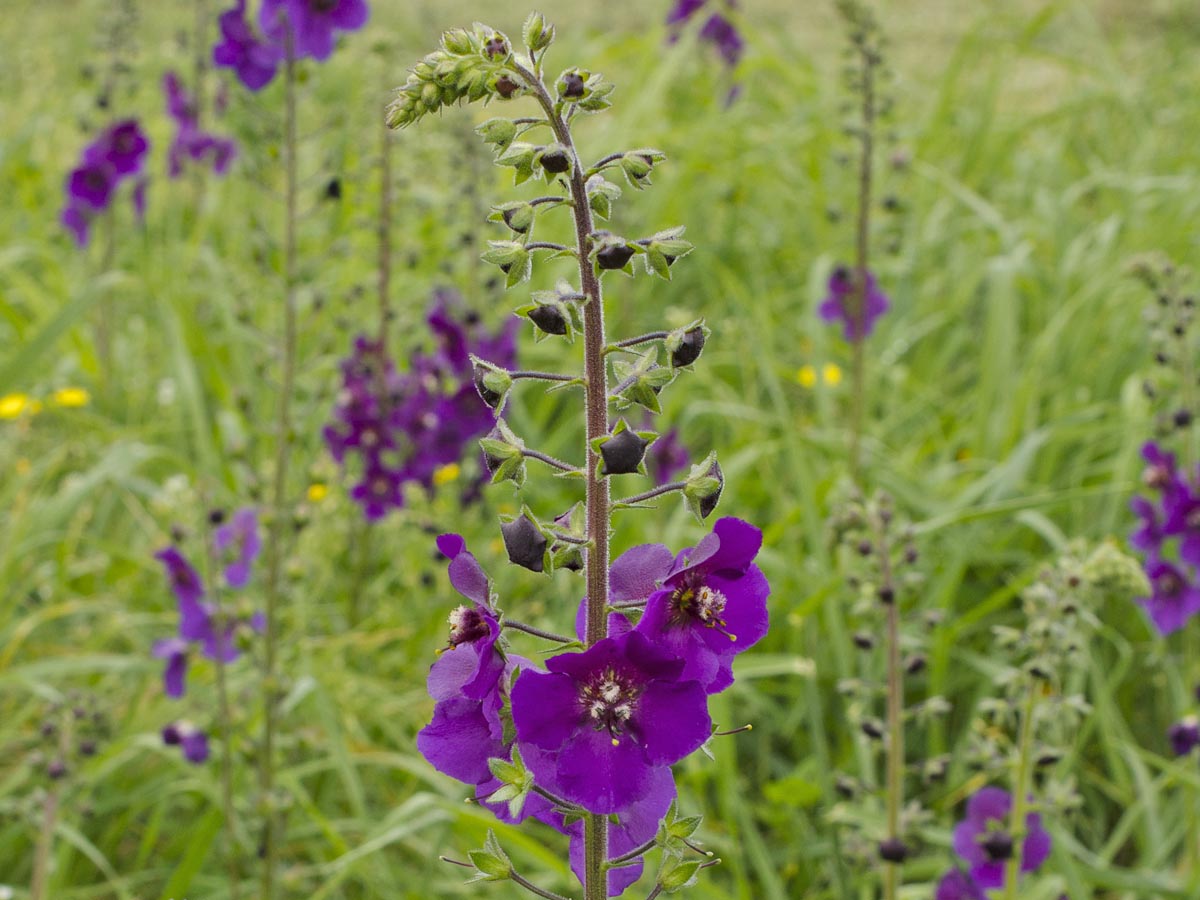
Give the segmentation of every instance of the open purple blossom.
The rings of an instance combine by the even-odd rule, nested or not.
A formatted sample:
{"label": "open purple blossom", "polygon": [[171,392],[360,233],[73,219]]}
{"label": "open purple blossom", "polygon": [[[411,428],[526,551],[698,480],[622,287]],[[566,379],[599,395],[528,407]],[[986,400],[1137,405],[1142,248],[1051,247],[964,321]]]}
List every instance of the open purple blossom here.
{"label": "open purple blossom", "polygon": [[769,617],[766,602],[770,589],[765,576],[753,562],[761,545],[761,531],[738,518],[726,517],[716,521],[713,530],[696,547],[687,549],[671,560],[668,549],[654,544],[655,553],[645,552],[641,579],[657,581],[661,586],[647,597],[645,612],[635,629],[686,662],[681,678],[697,680],[709,694],[720,692],[733,683],[732,662],[735,655],[750,648],[767,633]]}
{"label": "open purple blossom", "polygon": [[960,869],[952,869],[944,875],[938,884],[933,900],[988,900],[986,893],[970,875]]}
{"label": "open purple blossom", "polygon": [[137,120],[128,119],[112,124],[84,149],[79,162],[66,179],[64,206],[60,213],[60,222],[71,234],[79,247],[87,244],[93,219],[99,214],[110,208],[122,182],[132,178],[135,182],[132,198],[135,210],[140,218],[145,206],[145,179],[140,176],[149,148],[149,141]]}
{"label": "open purple blossom", "polygon": [[[685,663],[640,634],[632,632],[601,640],[583,652],[559,654],[547,660],[547,672],[524,672],[512,689],[512,710],[518,741],[536,779],[558,785],[562,796],[594,813],[607,814],[626,810],[653,787],[656,770],[674,763],[700,747],[712,733],[704,691],[698,683],[680,679]],[[536,751],[525,755],[526,745]]]}
{"label": "open purple blossom", "polygon": [[260,15],[260,22],[266,35],[278,46],[286,47],[287,29],[291,27],[295,57],[308,57],[323,61],[333,53],[336,32],[358,30],[365,25],[369,17],[369,9],[366,0],[264,0]]}
{"label": "open purple blossom", "polygon": [[1171,726],[1168,730],[1167,736],[1175,756],[1185,756],[1192,752],[1196,747],[1200,747],[1200,720],[1195,716],[1188,716]]}
{"label": "open purple blossom", "polygon": [[174,546],[168,546],[154,555],[163,565],[173,592],[181,606],[190,606],[198,604],[204,596],[204,586],[199,574],[178,548]]}
{"label": "open purple blossom", "polygon": [[251,91],[258,91],[267,85],[273,78],[283,57],[283,47],[258,34],[246,15],[246,0],[237,0],[236,6],[220,15],[218,21],[222,40],[213,47],[212,60],[217,67],[232,68],[243,85]]}
{"label": "open purple blossom", "polygon": [[182,174],[186,160],[210,164],[216,175],[225,174],[236,153],[236,145],[232,139],[218,136],[203,129],[199,123],[199,113],[193,97],[189,94],[176,73],[172,71],[165,74],[163,82],[168,111],[176,126],[175,136],[168,150],[168,174],[173,178]]}
{"label": "open purple blossom", "polygon": [[399,373],[381,342],[360,336],[355,342],[353,352],[342,364],[342,385],[331,422],[324,429],[325,442],[334,459],[346,466],[352,457],[359,457],[361,474],[350,493],[371,521],[403,506],[405,485],[417,484],[432,492],[441,469],[461,461],[477,440],[494,428],[495,414],[479,397],[472,381],[471,353],[485,355],[505,368],[515,363],[515,319],[495,334],[486,331],[475,315],[463,312],[457,296],[439,291],[426,320],[434,339],[433,349],[413,352],[408,372]]}
{"label": "open purple blossom", "polygon": [[837,266],[831,274],[828,283],[828,292],[818,309],[821,318],[828,322],[842,321],[845,340],[855,344],[872,334],[875,322],[890,308],[889,300],[879,287],[873,273],[865,272],[866,282],[862,310],[858,309],[860,289],[854,273],[848,266]]}
{"label": "open purple blossom", "polygon": [[204,763],[209,757],[209,745],[206,733],[187,722],[177,722],[169,724],[162,729],[162,738],[165,745],[172,746],[179,746],[186,760],[197,765]]}
{"label": "open purple blossom", "polygon": [[[1013,837],[1007,830],[1013,799],[1007,791],[996,787],[986,787],[973,794],[968,803],[966,817],[954,828],[953,845],[955,852],[970,866],[970,878],[985,890],[994,890],[1004,887],[1006,862],[1017,852]],[[1042,827],[1040,814],[1030,813],[1026,816],[1024,840],[1020,849],[1020,872],[1025,873],[1036,871],[1048,858],[1051,847],[1051,837]]]}
{"label": "open purple blossom", "polygon": [[1200,586],[1196,586],[1196,573],[1161,559],[1150,558],[1144,568],[1151,585],[1151,596],[1139,598],[1158,631],[1165,636],[1183,628],[1190,618],[1200,612]]}
{"label": "open purple blossom", "polygon": [[252,507],[245,507],[236,511],[231,517],[229,521],[217,529],[213,536],[214,548],[218,553],[232,558],[223,572],[227,585],[232,588],[242,588],[248,583],[253,565],[261,550],[261,539],[259,533],[257,511]]}

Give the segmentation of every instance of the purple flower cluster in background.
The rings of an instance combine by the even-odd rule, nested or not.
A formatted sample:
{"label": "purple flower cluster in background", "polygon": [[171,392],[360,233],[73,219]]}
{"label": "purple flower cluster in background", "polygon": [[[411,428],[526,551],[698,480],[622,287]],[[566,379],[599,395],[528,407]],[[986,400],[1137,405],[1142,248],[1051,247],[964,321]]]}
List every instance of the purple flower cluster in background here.
{"label": "purple flower cluster in background", "polygon": [[[450,644],[430,670],[429,690],[436,702],[433,720],[418,736],[418,748],[435,769],[475,787],[477,797],[506,822],[535,817],[570,836],[572,868],[583,880],[583,824],[567,823],[547,799],[532,792],[517,811],[490,799],[503,785],[489,766],[489,759],[514,760],[514,745],[537,787],[592,812],[617,816],[609,826],[609,857],[619,856],[651,840],[676,793],[670,766],[702,746],[713,733],[706,699],[732,684],[732,657],[754,645],[767,632],[767,581],[753,561],[761,545],[761,532],[737,518],[722,518],[699,544],[676,555],[659,543],[634,547],[612,562],[609,601],[622,607],[610,615],[609,636],[583,651],[558,654],[547,659],[544,669],[508,651],[488,578],[458,535],[442,535],[437,546],[450,560],[450,582],[470,603],[452,611]],[[608,872],[609,896],[617,896],[642,875],[641,857]],[[505,715],[510,709],[513,729],[505,731]],[[644,610],[636,623],[624,614]],[[581,632],[585,615],[582,606],[576,626]]]}
{"label": "purple flower cluster in background", "polygon": [[259,12],[257,29],[251,22],[246,9],[246,0],[238,0],[237,5],[218,17],[221,39],[213,48],[213,62],[219,67],[232,68],[243,85],[253,91],[260,90],[271,81],[290,49],[293,58],[311,58],[322,62],[332,54],[337,32],[358,30],[365,25],[370,15],[366,0],[264,0]]}
{"label": "purple flower cluster in background", "polygon": [[[716,2],[712,0],[677,0],[667,15],[666,23],[671,29],[671,41],[677,40],[683,27],[697,15],[708,14],[699,32],[699,39],[715,47],[726,64],[732,67],[737,65],[743,55],[745,47],[744,40],[733,22],[726,13],[736,6],[731,0]],[[713,7],[720,7],[715,12]]]}
{"label": "purple flower cluster in background", "polygon": [[1147,464],[1142,481],[1153,495],[1134,497],[1130,506],[1140,522],[1131,536],[1131,545],[1145,555],[1145,571],[1151,587],[1150,596],[1140,599],[1155,626],[1164,635],[1178,630],[1200,611],[1200,586],[1197,581],[1200,564],[1200,472],[1190,478],[1179,469],[1175,456],[1151,441],[1142,448],[1142,456]]}
{"label": "purple flower cluster in background", "polygon": [[329,452],[343,465],[352,454],[361,458],[360,476],[350,493],[371,521],[404,506],[404,486],[411,482],[432,490],[439,469],[460,462],[474,441],[494,428],[495,414],[479,396],[472,379],[471,353],[510,368],[515,362],[517,319],[512,320],[496,333],[489,333],[474,315],[463,311],[460,299],[449,291],[438,291],[426,321],[436,344],[431,352],[414,352],[408,372],[400,373],[379,342],[362,336],[356,339],[352,354],[342,363],[342,387],[334,409],[333,420],[323,431]]}
{"label": "purple flower cluster in background", "polygon": [[996,787],[985,787],[973,795],[968,802],[966,817],[956,826],[953,835],[953,848],[968,868],[951,870],[940,880],[934,900],[987,900],[987,891],[1003,889],[1007,862],[1020,852],[1020,872],[1029,874],[1040,868],[1051,852],[1051,837],[1042,826],[1040,814],[1030,812],[1026,817],[1024,838],[1020,848],[1014,847],[1014,838],[1007,830],[1012,808],[1012,797],[1007,791]]}
{"label": "purple flower cluster in background", "polygon": [[199,125],[199,113],[194,98],[186,91],[177,73],[170,71],[164,77],[163,84],[168,113],[176,124],[176,133],[168,151],[168,173],[173,179],[181,174],[186,160],[211,164],[213,171],[219,175],[226,172],[236,153],[236,144],[232,139],[220,137],[205,130]]}
{"label": "purple flower cluster in background", "polygon": [[831,274],[827,286],[828,292],[818,309],[821,318],[828,322],[842,322],[845,339],[849,342],[856,343],[870,336],[877,320],[890,309],[890,301],[879,287],[872,272],[866,272],[866,289],[864,301],[864,309],[860,312],[857,308],[859,290],[852,268],[839,265]]}
{"label": "purple flower cluster in background", "polygon": [[691,464],[690,456],[680,437],[678,428],[672,427],[651,444],[646,453],[647,467],[650,475],[659,486],[673,482],[679,474],[687,470]]}
{"label": "purple flower cluster in background", "polygon": [[92,221],[96,216],[110,208],[121,184],[131,179],[135,182],[131,200],[139,217],[144,213],[146,181],[141,175],[149,148],[149,141],[137,120],[129,119],[114,123],[85,148],[78,164],[68,176],[65,185],[66,201],[59,220],[71,233],[79,246],[87,245]]}
{"label": "purple flower cluster in background", "polygon": [[[167,696],[178,699],[185,695],[187,673],[191,655],[197,646],[204,657],[224,664],[233,662],[240,657],[239,633],[260,632],[265,624],[261,613],[241,617],[206,600],[208,592],[199,573],[178,547],[172,545],[157,553],[178,604],[179,626],[175,636],[155,642],[152,654],[164,662],[164,689]],[[261,549],[257,515],[253,508],[242,508],[213,534],[213,553],[223,563],[222,578],[225,588],[236,589],[245,587],[250,579],[252,567]],[[193,726],[174,723],[163,730],[163,738],[168,745],[180,745],[187,759],[197,763],[207,760],[207,736]]]}

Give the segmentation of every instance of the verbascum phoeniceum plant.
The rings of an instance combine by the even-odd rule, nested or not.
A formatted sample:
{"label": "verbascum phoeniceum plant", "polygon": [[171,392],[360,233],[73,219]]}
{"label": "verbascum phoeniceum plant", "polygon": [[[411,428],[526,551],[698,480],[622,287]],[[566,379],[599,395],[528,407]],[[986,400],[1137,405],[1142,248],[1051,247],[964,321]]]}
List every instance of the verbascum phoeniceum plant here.
{"label": "verbascum phoeniceum plant", "polygon": [[[534,12],[525,22],[523,52],[502,33],[482,24],[446,32],[439,48],[418,62],[387,111],[389,125],[403,127],[459,102],[533,100],[534,114],[487,119],[477,130],[496,149],[496,163],[514,169],[517,185],[541,177],[549,188],[532,199],[500,203],[492,217],[512,235],[490,243],[484,258],[501,269],[510,288],[528,280],[535,254],[575,261],[578,284],[565,280],[518,309],[539,338],[582,342],[582,373],[511,370],[479,357],[474,360],[475,387],[499,418],[481,445],[494,482],[524,483],[530,459],[583,486],[584,500],[559,516],[539,517],[530,508],[501,518],[500,530],[509,561],[535,573],[582,572],[586,588],[571,634],[546,631],[515,619],[461,536],[445,533],[438,541],[452,584],[465,600],[450,613],[450,639],[429,672],[429,690],[436,703],[432,721],[418,736],[418,748],[435,768],[471,786],[475,798],[507,823],[535,818],[569,837],[570,862],[588,900],[620,895],[642,876],[646,853],[662,851],[649,898],[681,890],[718,861],[690,841],[701,819],[679,813],[671,766],[720,735],[709,716],[708,699],[733,683],[732,660],[768,631],[768,582],[754,562],[762,541],[758,529],[736,518],[721,518],[697,544],[678,553],[661,544],[640,545],[609,562],[615,515],[676,491],[702,522],[714,511],[725,483],[714,453],[680,479],[614,500],[612,480],[645,472],[644,455],[657,436],[613,415],[636,405],[657,414],[659,393],[699,359],[710,331],[703,322],[611,342],[605,331],[604,275],[641,269],[669,281],[673,265],[692,250],[680,226],[634,240],[596,226],[610,215],[622,189],[606,176],[617,171],[634,190],[646,188],[665,155],[648,147],[609,153],[588,164],[576,149],[572,126],[610,107],[614,85],[584,68],[570,67],[548,80],[544,66],[555,31],[542,15]],[[583,400],[582,464],[561,460],[526,445],[502,416],[517,381],[541,382],[553,390],[578,390]],[[463,863],[481,881],[511,880],[539,897],[560,898],[519,872],[492,833]],[[562,211],[570,215],[573,237],[569,245],[534,238],[535,231]],[[517,640],[546,640],[553,648],[543,667],[520,654]]]}

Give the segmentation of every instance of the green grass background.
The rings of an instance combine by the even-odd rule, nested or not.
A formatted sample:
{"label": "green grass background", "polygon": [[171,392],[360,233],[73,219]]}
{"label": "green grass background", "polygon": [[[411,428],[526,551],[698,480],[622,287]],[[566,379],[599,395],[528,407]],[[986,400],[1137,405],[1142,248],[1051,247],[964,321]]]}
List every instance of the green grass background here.
{"label": "green grass background", "polygon": [[[209,507],[253,500],[268,482],[280,304],[280,85],[251,97],[234,86],[223,129],[239,136],[243,154],[228,178],[166,180],[163,150],[171,137],[158,82],[165,68],[190,66],[177,34],[193,17],[190,3],[143,4],[132,71],[111,112],[142,116],[156,141],[147,228],[119,210],[111,266],[99,246],[77,253],[56,223],[63,176],[102,117],[83,67],[103,68],[112,7],[98,0],[10,0],[0,22],[0,394],[87,386],[93,403],[0,425],[0,883],[24,897],[38,817],[28,753],[49,704],[73,688],[91,691],[114,722],[113,738],[72,777],[57,838],[51,897],[86,900],[227,897],[216,764],[190,768],[158,740],[158,728],[180,710],[164,699],[150,644],[173,628],[173,603],[152,556],[175,522],[196,531]],[[957,759],[947,785],[927,795],[940,824],[907,874],[904,898],[925,898],[949,860],[948,831],[969,774],[959,762],[973,706],[988,692],[990,626],[1016,620],[1015,591],[1068,537],[1122,537],[1150,414],[1138,388],[1148,368],[1141,292],[1124,274],[1131,255],[1159,247],[1186,261],[1197,250],[1200,12],[1188,2],[897,1],[878,4],[896,77],[894,131],[912,166],[883,178],[903,207],[878,233],[878,271],[895,305],[870,344],[869,471],[916,523],[930,578],[916,606],[946,614],[932,637],[926,691],[946,695],[956,708],[946,727],[919,733],[912,758],[947,751]],[[831,769],[854,766],[856,741],[835,686],[854,669],[849,603],[826,546],[824,519],[845,465],[848,384],[803,389],[794,376],[802,365],[849,364],[847,347],[815,318],[827,268],[852,252],[838,62],[842,39],[830,4],[743,0],[748,55],[736,74],[744,95],[724,109],[729,77],[706,48],[664,45],[664,4],[555,2],[541,6],[560,29],[550,68],[580,63],[616,81],[615,109],[577,129],[584,155],[655,145],[671,156],[651,192],[625,195],[613,223],[629,235],[683,223],[697,247],[671,283],[610,281],[609,326],[617,336],[707,317],[714,333],[699,368],[668,390],[664,422],[677,424],[696,457],[718,448],[729,480],[721,511],[755,521],[766,533],[761,562],[772,583],[773,633],[738,665],[739,683],[713,702],[715,718],[756,728],[677,768],[686,810],[707,815],[700,837],[725,860],[691,892],[696,898],[870,898],[873,878],[837,861],[828,820]],[[581,588],[565,574],[546,581],[504,568],[493,517],[523,502],[553,514],[571,499],[561,484],[535,477],[520,496],[498,487],[482,507],[460,512],[448,491],[373,530],[358,580],[363,528],[318,440],[351,335],[373,323],[379,115],[388,91],[445,27],[481,18],[516,35],[526,5],[375,1],[373,23],[309,76],[302,93],[302,357],[294,495],[306,527],[295,535],[283,622],[288,692],[282,785],[289,795],[286,897],[360,899],[468,896],[459,873],[436,861],[480,844],[491,820],[414,752],[413,737],[432,712],[423,680],[454,598],[433,555],[429,528],[462,530],[520,618],[565,629]],[[1090,650],[1091,715],[1067,758],[1085,802],[1075,819],[1051,823],[1056,851],[1028,897],[1197,898],[1200,876],[1191,866],[1200,772],[1168,758],[1164,730],[1186,707],[1185,641],[1154,638],[1136,606],[1112,606]],[[518,195],[472,140],[473,107],[397,135],[397,332],[411,342],[433,286],[455,284],[495,322],[527,295],[489,290],[477,257],[487,205]],[[572,400],[521,392],[513,427],[546,452],[575,457],[580,434],[560,426]],[[572,891],[563,842],[535,829],[498,829],[522,871],[553,889]],[[702,534],[681,508],[665,503],[657,513],[624,514],[616,547],[656,538],[681,548]],[[522,352],[536,367],[565,365],[562,348],[523,335]],[[233,691],[254,736],[255,680],[243,665]],[[94,340],[98,322],[113,335],[115,368],[104,372]],[[200,672],[190,694],[200,721],[214,688]],[[322,503],[303,500],[309,482],[332,483]],[[345,198],[322,203],[325,182],[340,176]],[[255,799],[246,770],[238,800],[248,815]],[[534,284],[563,275],[544,264]],[[484,892],[517,897],[510,884]]]}

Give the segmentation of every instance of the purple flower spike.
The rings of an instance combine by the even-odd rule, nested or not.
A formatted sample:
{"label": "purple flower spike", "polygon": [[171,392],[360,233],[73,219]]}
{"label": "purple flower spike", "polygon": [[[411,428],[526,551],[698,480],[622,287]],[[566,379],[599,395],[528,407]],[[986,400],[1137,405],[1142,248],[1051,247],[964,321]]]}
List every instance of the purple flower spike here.
{"label": "purple flower spike", "polygon": [[866,275],[866,285],[865,306],[860,315],[856,315],[855,306],[859,295],[854,274],[848,267],[838,266],[831,275],[828,284],[828,293],[818,309],[821,318],[829,322],[842,321],[845,340],[855,344],[872,334],[876,320],[889,310],[890,303],[886,295],[880,290],[873,274],[868,271]]}
{"label": "purple flower spike", "polygon": [[1188,716],[1179,722],[1172,725],[1168,731],[1168,737],[1175,755],[1181,757],[1190,754],[1196,747],[1200,747],[1200,721],[1194,716]]}
{"label": "purple flower spike", "polygon": [[200,127],[199,114],[194,100],[184,87],[176,72],[168,72],[164,77],[163,83],[168,112],[176,124],[176,133],[168,152],[168,173],[173,179],[183,173],[184,163],[187,159],[199,162],[209,161],[214,172],[219,175],[225,173],[236,154],[236,145],[232,140],[209,133]]}
{"label": "purple flower spike", "polygon": [[242,84],[251,91],[259,91],[273,79],[283,55],[282,47],[264,40],[257,34],[246,17],[246,0],[239,0],[235,7],[221,14],[218,21],[222,39],[213,49],[212,57],[215,66],[233,68]]}
{"label": "purple flower spike", "polygon": [[769,619],[766,602],[770,589],[765,576],[753,562],[761,545],[761,531],[738,518],[726,517],[715,522],[714,530],[695,547],[681,553],[668,569],[660,574],[663,586],[649,597],[645,612],[636,629],[685,661],[682,678],[697,680],[709,694],[721,692],[733,683],[732,662],[735,655],[750,648],[767,633]]}
{"label": "purple flower spike", "polygon": [[229,588],[242,588],[248,583],[253,565],[261,549],[261,541],[258,529],[257,511],[252,507],[238,509],[226,524],[217,529],[214,535],[214,547],[219,554],[231,554],[234,558],[224,570],[224,576]]}
{"label": "purple flower spike", "polygon": [[1150,581],[1152,592],[1149,597],[1139,598],[1157,629],[1164,636],[1182,628],[1192,616],[1200,612],[1200,588],[1195,583],[1195,578],[1181,568],[1166,561],[1152,558],[1146,564],[1146,574]]}
{"label": "purple flower spike", "polygon": [[986,893],[968,874],[957,868],[947,873],[939,882],[933,900],[988,900]]}
{"label": "purple flower spike", "polygon": [[727,65],[731,67],[736,66],[740,60],[745,48],[744,40],[732,22],[726,17],[719,13],[715,13],[706,22],[700,32],[700,39],[708,42],[714,45]]}
{"label": "purple flower spike", "polygon": [[[1006,831],[1012,805],[1011,795],[1005,790],[995,787],[985,787],[969,798],[966,818],[956,826],[953,835],[953,849],[970,867],[970,877],[984,890],[1001,889],[1004,885],[1006,861],[1015,853],[1012,836]],[[1040,814],[1030,812],[1026,819],[1026,835],[1022,846],[1020,872],[1025,873],[1036,871],[1048,858],[1051,847],[1051,838],[1042,826]]]}
{"label": "purple flower spike", "polygon": [[188,643],[180,638],[171,638],[157,641],[153,649],[154,656],[167,661],[164,673],[164,687],[166,695],[172,698],[179,698],[184,696],[186,688],[185,682],[188,663]]}
{"label": "purple flower spike", "polygon": [[549,672],[524,672],[512,690],[512,710],[519,744],[533,774],[543,783],[555,783],[566,798],[597,814],[626,811],[652,788],[656,769],[668,766],[699,748],[712,732],[704,691],[698,683],[679,679],[684,663],[634,631],[615,638],[606,638],[582,653],[563,653],[546,661]]}
{"label": "purple flower spike", "polygon": [[336,31],[352,31],[362,28],[370,17],[366,0],[264,0],[260,18],[263,29],[278,45],[284,45],[289,22],[294,31],[294,52],[297,57],[309,57],[319,60],[326,60],[333,52]]}

